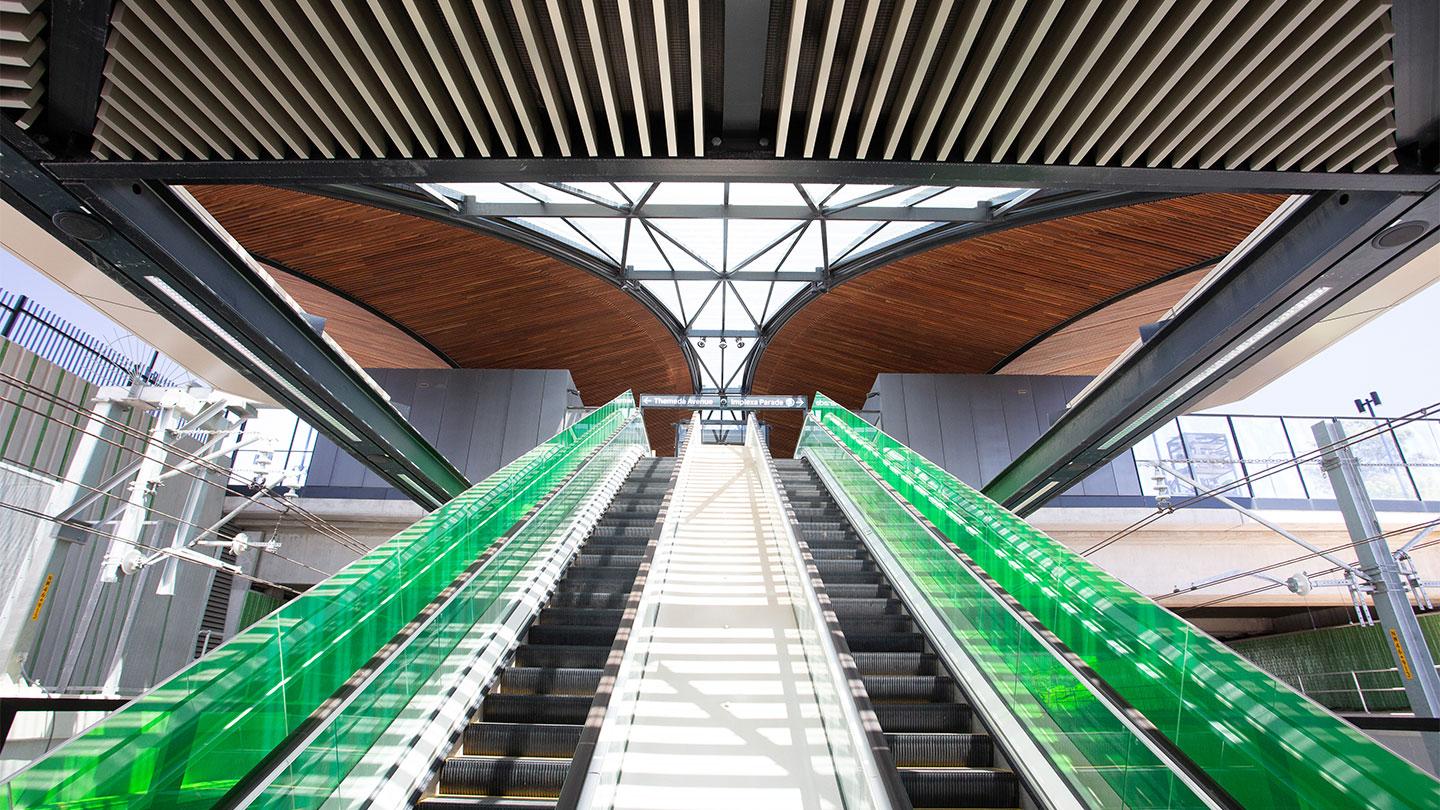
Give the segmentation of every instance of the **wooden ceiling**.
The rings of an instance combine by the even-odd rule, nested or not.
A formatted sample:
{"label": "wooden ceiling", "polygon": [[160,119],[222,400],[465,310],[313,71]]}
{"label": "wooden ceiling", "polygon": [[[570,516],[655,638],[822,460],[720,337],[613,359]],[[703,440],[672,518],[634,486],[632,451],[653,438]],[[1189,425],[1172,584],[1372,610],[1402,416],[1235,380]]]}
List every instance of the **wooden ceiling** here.
{"label": "wooden ceiling", "polygon": [[[660,321],[618,288],[557,260],[498,239],[426,219],[297,192],[261,186],[196,186],[188,189],[247,250],[326,285],[384,315],[424,339],[463,368],[568,368],[586,404],[603,404],[626,390],[685,393],[692,387],[688,366],[679,346]],[[647,418],[652,444],[659,453],[673,452],[672,413]],[[335,312],[313,301],[316,315],[332,317]]]}
{"label": "wooden ceiling", "polygon": [[[393,326],[367,333],[362,323],[376,311],[418,336],[463,368],[569,368],[587,405],[604,402],[623,392],[688,392],[689,370],[676,341],[655,317],[621,290],[567,264],[493,237],[418,217],[291,191],[259,186],[201,186],[189,189],[251,252],[330,288],[333,292],[280,277],[309,311],[336,320],[331,333],[366,365],[390,365],[434,355]],[[1102,368],[1131,338],[1132,317],[1110,318],[1100,311],[1077,321],[1096,307],[1226,253],[1281,203],[1281,196],[1201,194],[1003,230],[912,256],[840,285],[802,309],[770,341],[756,371],[756,393],[826,393],[849,407],[859,407],[878,372],[987,372],[1043,334],[1058,330],[1031,353],[1097,319],[1107,324],[1106,340],[1071,341],[1064,362]],[[772,446],[779,457],[790,454],[798,430],[798,415],[777,411],[763,415],[773,425]],[[652,444],[661,453],[673,452],[673,422],[686,414],[660,411],[646,416]],[[1129,303],[1148,302],[1137,318],[1149,317],[1153,296],[1142,293]],[[1180,281],[1150,288],[1170,296]],[[405,355],[383,362],[386,351]]]}
{"label": "wooden ceiling", "polygon": [[268,272],[305,312],[324,318],[324,332],[341,345],[350,356],[364,368],[449,368],[450,364],[392,322],[345,297],[309,280],[271,265],[265,265]]}
{"label": "wooden ceiling", "polygon": [[1140,327],[1157,322],[1190,290],[1209,274],[1213,267],[1206,267],[1133,291],[1065,325],[1009,361],[995,373],[1003,374],[1046,375],[1098,375],[1117,357],[1138,339]]}
{"label": "wooden ceiling", "polygon": [[[1038,336],[1127,291],[1227,253],[1281,203],[1283,197],[1255,195],[1199,195],[1133,206],[1015,228],[948,245],[892,263],[833,289],[795,314],[771,340],[756,369],[755,393],[825,393],[847,407],[860,407],[878,372],[985,373]],[[778,412],[765,415],[772,426],[771,445],[777,456],[790,453],[797,437],[799,416]]]}

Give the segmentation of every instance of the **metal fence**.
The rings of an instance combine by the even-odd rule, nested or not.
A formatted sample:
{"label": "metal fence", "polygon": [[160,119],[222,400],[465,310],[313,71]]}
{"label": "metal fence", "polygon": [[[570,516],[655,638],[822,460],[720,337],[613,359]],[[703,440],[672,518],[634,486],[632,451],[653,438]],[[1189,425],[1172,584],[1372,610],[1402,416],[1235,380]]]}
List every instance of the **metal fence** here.
{"label": "metal fence", "polygon": [[[1402,711],[1410,709],[1409,700],[1396,667],[1375,669],[1311,673],[1296,673],[1294,684],[1298,690],[1330,709],[1337,711],[1359,711],[1367,713],[1382,711]],[[1435,668],[1440,672],[1440,664]]]}
{"label": "metal fence", "polygon": [[5,338],[79,377],[99,386],[128,385],[136,378],[149,385],[172,386],[178,382],[161,376],[156,370],[156,363],[161,359],[158,351],[151,350],[148,361],[137,361],[98,338],[82,330],[25,296],[0,289],[0,338]]}

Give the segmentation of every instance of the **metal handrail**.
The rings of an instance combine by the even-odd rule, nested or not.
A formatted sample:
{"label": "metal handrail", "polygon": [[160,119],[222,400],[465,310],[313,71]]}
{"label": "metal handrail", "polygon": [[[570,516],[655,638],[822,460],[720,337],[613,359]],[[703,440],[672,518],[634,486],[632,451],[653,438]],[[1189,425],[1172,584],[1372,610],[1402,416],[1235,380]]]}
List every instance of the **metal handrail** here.
{"label": "metal handrail", "polygon": [[911,806],[906,789],[900,780],[884,735],[874,717],[868,697],[860,683],[861,677],[847,646],[841,649],[846,643],[834,611],[821,602],[815,576],[805,574],[812,571],[801,549],[798,525],[783,489],[768,446],[760,440],[757,421],[753,412],[747,415],[745,442],[748,450],[754,453],[771,480],[766,492],[783,532],[790,558],[797,567],[806,605],[817,625],[826,631],[818,634],[829,673],[834,682],[871,799],[877,807],[908,810]]}
{"label": "metal handrail", "polygon": [[[852,458],[890,498],[900,505],[923,530],[987,591],[994,595],[997,605],[1016,618],[1020,625],[1043,645],[1121,724],[1205,804],[1212,808],[1238,808],[1234,799],[1157,729],[1149,725],[1130,704],[1084,664],[1058,639],[1045,630],[1038,620],[1001,591],[998,584],[981,571],[921,513],[830,431],[812,411],[805,418],[836,441],[836,446]],[[822,465],[815,466],[853,523],[864,528],[860,534],[883,569],[888,563],[898,566],[883,546],[877,547],[877,535]],[[928,603],[902,586],[895,589],[917,621],[925,626]],[[947,649],[941,642],[935,648],[948,660],[954,652],[968,657],[968,652]],[[991,714],[981,701],[976,701],[976,708],[982,716]],[[1016,761],[1017,770],[1031,763]]]}

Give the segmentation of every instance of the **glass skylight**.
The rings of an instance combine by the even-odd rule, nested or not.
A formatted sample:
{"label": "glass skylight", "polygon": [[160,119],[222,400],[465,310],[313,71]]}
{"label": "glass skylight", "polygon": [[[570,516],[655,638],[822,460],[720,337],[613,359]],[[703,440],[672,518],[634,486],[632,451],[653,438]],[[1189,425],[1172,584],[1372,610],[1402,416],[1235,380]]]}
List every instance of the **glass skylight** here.
{"label": "glass skylight", "polygon": [[523,228],[608,267],[672,316],[698,363],[702,392],[743,393],[758,345],[787,303],[809,291],[825,287],[832,274],[876,251],[955,221],[981,221],[997,208],[1025,195],[1020,189],[931,186],[696,182],[618,183],[477,183],[428,186],[426,190],[449,199],[459,213]]}

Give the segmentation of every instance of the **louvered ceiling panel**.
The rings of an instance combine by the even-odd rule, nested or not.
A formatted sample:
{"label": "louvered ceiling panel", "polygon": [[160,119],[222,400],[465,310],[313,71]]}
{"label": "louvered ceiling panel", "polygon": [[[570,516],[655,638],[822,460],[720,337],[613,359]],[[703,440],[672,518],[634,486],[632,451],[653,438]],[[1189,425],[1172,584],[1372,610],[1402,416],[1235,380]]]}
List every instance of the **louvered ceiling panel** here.
{"label": "louvered ceiling panel", "polygon": [[553,156],[694,156],[705,152],[706,85],[713,89],[717,79],[703,77],[702,55],[691,43],[718,39],[723,17],[697,0],[343,0],[295,3],[283,0],[122,0],[115,7],[96,133],[96,156],[148,159]]}
{"label": "louvered ceiling panel", "polygon": [[[1389,0],[1106,0],[1009,0],[1000,3],[953,0],[775,0],[754,51],[765,62],[754,138],[718,143],[782,157],[1023,163],[1126,167],[1381,172],[1397,169]],[[724,44],[728,5],[700,0],[119,0],[115,7],[95,153],[130,158],[360,158],[702,156],[715,147],[727,101],[725,55],[744,51]],[[37,0],[10,0],[4,23],[7,60],[25,59],[17,37],[30,28]],[[44,73],[6,61],[6,100],[34,91],[24,83]]]}
{"label": "louvered ceiling panel", "polygon": [[[801,157],[892,158],[1147,167],[1386,171],[1396,168],[1391,68],[1389,3],[1378,0],[1200,0],[1184,3],[1060,0],[971,3],[948,0],[851,0],[844,22],[796,3],[789,5],[787,51],[770,59],[782,82],[770,98],[784,155]],[[783,81],[789,71],[809,80]]]}
{"label": "louvered ceiling panel", "polygon": [[41,8],[44,0],[0,0],[0,109],[15,111],[17,125],[27,129],[40,115],[45,87],[46,60],[45,55],[45,31],[47,19]]}

